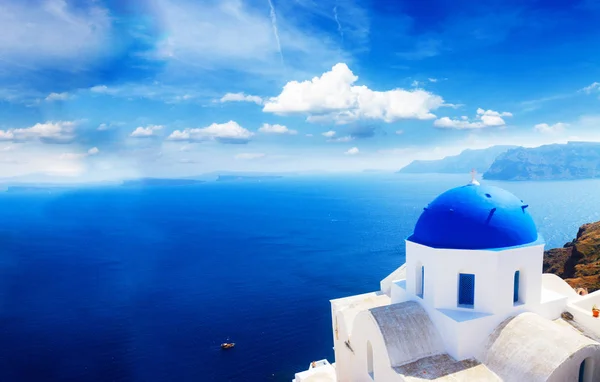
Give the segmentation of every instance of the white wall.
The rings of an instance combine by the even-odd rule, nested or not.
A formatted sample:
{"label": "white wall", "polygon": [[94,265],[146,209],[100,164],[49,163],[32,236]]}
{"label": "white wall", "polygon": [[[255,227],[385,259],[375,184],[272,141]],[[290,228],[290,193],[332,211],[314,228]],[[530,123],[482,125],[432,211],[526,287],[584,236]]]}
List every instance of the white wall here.
{"label": "white wall", "polygon": [[587,347],[570,356],[564,363],[554,370],[546,382],[553,382],[578,381],[579,369],[583,360],[587,360],[583,382],[595,382],[600,381],[600,355],[597,348]]}
{"label": "white wall", "polygon": [[[349,333],[342,312],[337,312],[333,309],[332,314],[334,322],[334,350],[337,380],[342,381],[350,380],[351,374],[352,373],[351,366],[353,362],[353,354],[346,346],[344,342],[350,339]],[[337,336],[335,335],[336,319],[337,321]]]}
{"label": "white wall", "polygon": [[[594,318],[591,310],[594,304],[600,309],[600,290],[574,300],[568,304],[568,310],[573,316],[575,322],[600,338],[600,318]],[[598,364],[598,368],[600,368],[600,364]]]}
{"label": "white wall", "polygon": [[469,273],[475,275],[475,302],[472,310],[486,313],[503,314],[514,309],[513,298],[514,275],[516,270],[520,270],[520,308],[527,308],[531,304],[535,305],[540,303],[543,253],[543,245],[530,246],[499,251],[438,249],[428,247],[407,241],[406,270],[406,278],[407,290],[408,294],[415,294],[417,268],[422,264],[425,268],[425,287],[424,299],[425,303],[439,309],[470,309],[458,307],[458,273]]}
{"label": "white wall", "polygon": [[[410,300],[419,301],[427,311],[439,332],[443,334],[448,353],[458,359],[470,358],[478,351],[484,340],[500,322],[509,317],[525,311],[540,310],[541,305],[543,245],[536,245],[495,251],[487,250],[469,250],[437,249],[406,241],[406,289],[400,287],[398,281],[391,286],[392,304]],[[475,292],[473,308],[458,307],[458,281],[460,273],[475,274]],[[423,300],[415,295],[421,265],[425,267]],[[516,270],[520,270],[519,287],[519,302],[513,303],[514,283],[514,276]],[[447,311],[464,312],[463,316],[473,314],[471,318],[458,318]],[[559,314],[560,306],[555,304],[546,315]],[[564,305],[566,301],[558,302]]]}
{"label": "white wall", "polygon": [[577,300],[582,297],[578,295],[571,286],[558,276],[554,274],[542,274],[542,288],[566,296],[570,300]]}
{"label": "white wall", "polygon": [[[352,374],[350,378],[346,379],[337,379],[341,382],[364,382],[381,381],[388,382],[404,381],[404,378],[393,370],[390,364],[386,346],[382,335],[373,317],[368,310],[357,315],[353,330],[353,339],[355,354],[352,364]],[[373,350],[373,362],[374,380],[367,372],[367,344],[369,341]]]}
{"label": "white wall", "polygon": [[406,262],[400,266],[400,267],[393,271],[393,272],[380,282],[380,287],[382,292],[390,296],[391,294],[392,283],[397,280],[406,279]]}
{"label": "white wall", "polygon": [[346,346],[345,342],[348,341],[355,352],[355,339],[352,335],[357,332],[354,328],[356,324],[356,317],[360,314],[372,308],[390,304],[390,297],[379,292],[372,292],[360,295],[352,296],[331,301],[332,311],[332,330],[334,342],[334,350],[336,366],[337,381],[353,381],[353,368],[356,361],[356,355]]}
{"label": "white wall", "polygon": [[[373,307],[416,300],[426,311],[438,331],[442,335],[446,351],[454,358],[460,360],[473,357],[480,352],[487,338],[502,321],[511,316],[528,311],[535,312],[548,319],[556,319],[567,305],[567,298],[576,322],[588,327],[595,327],[596,334],[600,335],[600,319],[591,318],[591,306],[594,302],[600,306],[600,292],[589,295],[584,301],[561,279],[553,275],[542,275],[543,245],[515,248],[498,251],[474,250],[448,250],[432,248],[406,241],[406,262],[381,282],[381,288],[385,293],[369,293],[332,301],[332,325],[334,340],[337,381],[373,381],[367,370],[367,342],[371,343],[373,350],[374,376],[377,381],[400,381],[404,380],[391,368],[384,340],[374,319],[368,310]],[[475,303],[472,309],[458,307],[458,273],[475,273]],[[420,272],[420,266],[425,266],[424,287],[424,299],[415,295],[415,289]],[[513,305],[514,272],[520,270],[520,300]],[[570,374],[574,364],[565,365],[564,375]],[[598,360],[596,377],[600,376],[600,360]],[[349,340],[353,351],[344,344]],[[562,371],[556,375],[563,375]]]}

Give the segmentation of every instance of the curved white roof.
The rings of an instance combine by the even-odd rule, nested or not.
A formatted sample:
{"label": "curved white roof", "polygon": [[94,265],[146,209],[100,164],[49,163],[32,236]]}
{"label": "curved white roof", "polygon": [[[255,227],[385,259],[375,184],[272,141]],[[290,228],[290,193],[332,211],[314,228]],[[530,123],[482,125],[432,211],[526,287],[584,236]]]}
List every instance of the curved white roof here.
{"label": "curved white roof", "polygon": [[374,318],[384,339],[390,361],[391,367],[400,366],[418,360],[422,358],[445,353],[445,348],[441,337],[424,309],[417,302],[408,302],[400,303],[371,309],[370,312]]}
{"label": "curved white roof", "polygon": [[489,337],[487,343],[483,348],[482,352],[477,358],[500,377],[507,381],[539,381],[558,380],[552,377],[567,361],[573,360],[578,368],[580,362],[590,354],[600,352],[600,344],[578,333],[571,329],[557,324],[533,313],[523,313],[505,321],[496,328]]}

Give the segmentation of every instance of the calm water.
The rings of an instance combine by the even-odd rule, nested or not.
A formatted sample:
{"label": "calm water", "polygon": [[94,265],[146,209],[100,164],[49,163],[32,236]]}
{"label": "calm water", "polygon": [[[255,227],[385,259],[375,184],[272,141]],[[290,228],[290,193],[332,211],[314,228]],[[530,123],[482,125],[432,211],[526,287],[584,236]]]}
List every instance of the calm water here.
{"label": "calm water", "polygon": [[[169,188],[111,188],[57,193],[31,192],[0,194],[0,381],[291,381],[294,372],[305,369],[312,360],[333,357],[329,299],[378,289],[379,281],[404,261],[403,239],[409,235],[423,207],[440,192],[468,181],[468,176],[363,176],[351,178],[296,178],[262,182],[208,183],[197,186]],[[573,237],[581,223],[600,219],[600,181],[492,183],[504,187],[525,200],[549,246],[560,246]],[[229,338],[238,344],[232,351],[220,351],[219,344]]]}

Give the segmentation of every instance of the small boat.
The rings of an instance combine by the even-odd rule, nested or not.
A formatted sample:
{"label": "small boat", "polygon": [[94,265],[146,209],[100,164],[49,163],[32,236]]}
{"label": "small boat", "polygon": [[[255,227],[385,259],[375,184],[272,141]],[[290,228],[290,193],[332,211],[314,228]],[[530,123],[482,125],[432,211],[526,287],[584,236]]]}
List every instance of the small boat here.
{"label": "small boat", "polygon": [[235,343],[222,343],[221,346],[222,349],[230,349],[234,347],[235,345]]}

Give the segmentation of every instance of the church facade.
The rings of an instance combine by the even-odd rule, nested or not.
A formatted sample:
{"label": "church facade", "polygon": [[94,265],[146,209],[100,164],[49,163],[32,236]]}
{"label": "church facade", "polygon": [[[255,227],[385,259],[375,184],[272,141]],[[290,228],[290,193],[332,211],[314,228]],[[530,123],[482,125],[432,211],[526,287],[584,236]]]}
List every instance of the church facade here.
{"label": "church facade", "polygon": [[406,262],[382,281],[378,291],[332,300],[332,324],[335,364],[324,360],[313,362],[308,370],[296,374],[294,382],[443,381],[560,381],[587,382],[600,381],[600,318],[593,318],[591,306],[600,305],[600,291],[581,296],[559,277],[542,273],[544,243],[529,212],[529,206],[514,195],[498,187],[480,185],[475,179],[469,184],[446,191],[425,207],[410,237],[406,239]]}

